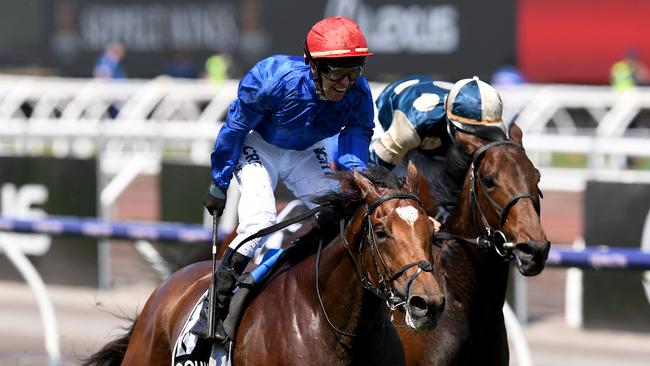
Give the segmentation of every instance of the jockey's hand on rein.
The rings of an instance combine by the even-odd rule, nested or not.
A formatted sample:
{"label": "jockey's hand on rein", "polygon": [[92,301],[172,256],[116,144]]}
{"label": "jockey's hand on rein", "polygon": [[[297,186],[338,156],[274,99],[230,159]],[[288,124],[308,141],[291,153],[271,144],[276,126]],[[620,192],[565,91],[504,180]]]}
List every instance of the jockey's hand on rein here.
{"label": "jockey's hand on rein", "polygon": [[226,193],[220,188],[213,183],[211,183],[203,198],[203,204],[210,214],[214,216],[214,215],[221,216],[225,207],[226,201]]}

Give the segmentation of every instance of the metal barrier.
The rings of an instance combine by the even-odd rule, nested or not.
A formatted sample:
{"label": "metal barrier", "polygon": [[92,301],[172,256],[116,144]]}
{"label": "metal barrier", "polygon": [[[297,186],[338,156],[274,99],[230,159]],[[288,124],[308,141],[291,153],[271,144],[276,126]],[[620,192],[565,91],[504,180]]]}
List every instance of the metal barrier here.
{"label": "metal barrier", "polygon": [[[160,222],[121,222],[84,218],[58,216],[36,219],[16,218],[0,216],[0,231],[46,234],[52,235],[81,236],[102,239],[120,239],[158,241],[163,243],[170,242],[184,244],[209,244],[212,238],[212,231],[200,225]],[[594,246],[576,250],[566,244],[554,244],[549,253],[547,265],[553,267],[569,267],[599,269],[621,269],[650,270],[650,252],[644,252],[637,248]],[[219,231],[218,238],[223,240],[230,232]]]}
{"label": "metal barrier", "polygon": [[581,250],[575,250],[569,245],[560,245],[554,244],[549,254],[546,264],[552,267],[569,267],[587,269],[619,269],[650,270],[650,252],[643,252],[639,248],[619,247],[587,247]]}
{"label": "metal barrier", "polygon": [[[95,219],[55,216],[51,216],[41,219],[33,219],[13,218],[0,216],[0,231],[7,231],[23,233],[38,233],[52,235],[79,236],[102,239],[113,239],[146,240],[165,242],[173,242],[185,244],[195,244],[199,243],[208,244],[212,242],[212,230],[207,229],[200,225],[170,223],[160,222],[153,223],[137,222],[113,222]],[[222,239],[230,233],[219,231],[218,238]]]}

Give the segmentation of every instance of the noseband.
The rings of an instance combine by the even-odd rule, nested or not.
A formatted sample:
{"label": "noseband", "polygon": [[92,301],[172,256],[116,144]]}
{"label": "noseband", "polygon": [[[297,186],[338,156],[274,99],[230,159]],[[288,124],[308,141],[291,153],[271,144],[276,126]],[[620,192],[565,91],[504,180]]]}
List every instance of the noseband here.
{"label": "noseband", "polygon": [[[405,192],[395,192],[381,197],[366,205],[363,232],[358,254],[361,259],[361,266],[357,261],[345,236],[345,221],[341,218],[339,225],[341,239],[347,253],[351,259],[363,288],[386,302],[392,316],[394,310],[406,304],[410,287],[420,273],[433,271],[433,264],[426,260],[417,261],[406,265],[395,272],[390,270],[378,249],[370,217],[375,210],[386,201],[394,199],[408,199],[416,201],[422,208],[422,203],[416,195]],[[349,333],[339,329],[329,319],[320,294],[318,276],[320,255],[322,244],[322,240],[317,251],[316,264],[316,289],[321,308],[331,328],[341,334],[354,337],[359,335]],[[400,277],[408,270],[417,266],[417,271],[409,277],[407,284],[407,294],[405,298],[395,294],[392,289],[392,283]],[[376,275],[379,280],[379,287],[370,280],[370,275],[366,269],[365,273],[361,268],[366,268],[363,253],[368,246],[372,252],[372,260],[376,271]],[[364,235],[367,246],[364,246]]]}
{"label": "noseband", "polygon": [[[539,204],[529,192],[520,192],[514,195],[506,204],[503,208],[498,205],[485,186],[481,177],[478,173],[478,169],[487,150],[495,146],[508,145],[516,147],[524,152],[523,146],[516,142],[505,140],[490,143],[481,147],[474,153],[470,167],[469,188],[471,207],[472,205],[472,217],[476,226],[477,217],[481,219],[484,234],[474,239],[459,238],[468,241],[476,244],[482,248],[494,248],[498,255],[507,260],[511,260],[515,257],[512,252],[515,247],[515,243],[508,242],[505,235],[502,230],[508,214],[511,208],[521,199],[527,198],[531,200],[539,216],[540,210]],[[492,207],[499,215],[499,225],[496,230],[489,224],[485,214],[479,203],[477,192],[477,186],[481,187],[483,193]],[[449,238],[446,234],[436,236],[444,239]],[[452,235],[453,239],[459,237]]]}

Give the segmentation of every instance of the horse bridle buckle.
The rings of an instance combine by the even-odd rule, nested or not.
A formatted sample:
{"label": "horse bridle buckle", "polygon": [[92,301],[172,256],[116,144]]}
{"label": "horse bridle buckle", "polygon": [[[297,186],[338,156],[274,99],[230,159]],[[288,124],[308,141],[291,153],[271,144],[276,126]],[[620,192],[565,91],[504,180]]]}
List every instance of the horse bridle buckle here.
{"label": "horse bridle buckle", "polygon": [[386,300],[386,303],[389,309],[390,319],[391,323],[393,321],[393,317],[395,310],[405,305],[407,301],[400,297],[395,295],[391,290],[388,297]]}
{"label": "horse bridle buckle", "polygon": [[496,253],[500,256],[504,258],[509,258],[512,254],[513,249],[514,251],[515,246],[512,242],[508,242],[506,237],[504,233],[500,230],[496,230],[492,233],[490,241],[493,243]]}

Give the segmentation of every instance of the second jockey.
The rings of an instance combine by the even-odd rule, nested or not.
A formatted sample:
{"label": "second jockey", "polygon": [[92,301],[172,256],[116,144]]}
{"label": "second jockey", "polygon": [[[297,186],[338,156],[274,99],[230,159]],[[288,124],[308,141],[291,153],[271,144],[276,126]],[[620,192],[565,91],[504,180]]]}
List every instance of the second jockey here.
{"label": "second jockey", "polygon": [[[230,105],[225,124],[218,133],[211,157],[211,184],[202,202],[211,215],[221,215],[225,206],[227,189],[234,174],[241,193],[238,209],[239,221],[236,238],[231,242],[216,273],[216,311],[218,322],[215,338],[223,342],[226,338],[222,325],[232,290],[259,244],[259,239],[253,240],[234,250],[246,237],[276,222],[276,206],[274,191],[278,182],[282,181],[295,196],[306,201],[309,208],[316,206],[307,200],[311,195],[338,187],[338,183],[326,176],[331,172],[329,158],[321,141],[339,132],[337,166],[343,169],[364,169],[367,163],[370,140],[373,132],[373,101],[368,83],[362,73],[368,57],[373,55],[368,49],[364,35],[353,20],[341,17],[322,19],[312,27],[306,38],[303,57],[275,55],[258,62],[240,81],[236,100]],[[209,309],[206,298],[199,320],[190,331],[202,339],[209,335],[207,316]]]}
{"label": "second jockey", "polygon": [[[426,76],[409,76],[389,84],[377,98],[378,119],[385,132],[371,144],[370,162],[393,169],[405,160],[406,155],[410,154],[408,159],[443,160],[446,156],[455,135],[458,131],[477,135],[487,140],[496,140],[507,138],[507,129],[502,120],[502,101],[497,89],[475,77],[460,80],[454,84],[434,80]],[[453,203],[441,203],[439,210],[440,218],[444,219],[453,209]]]}

